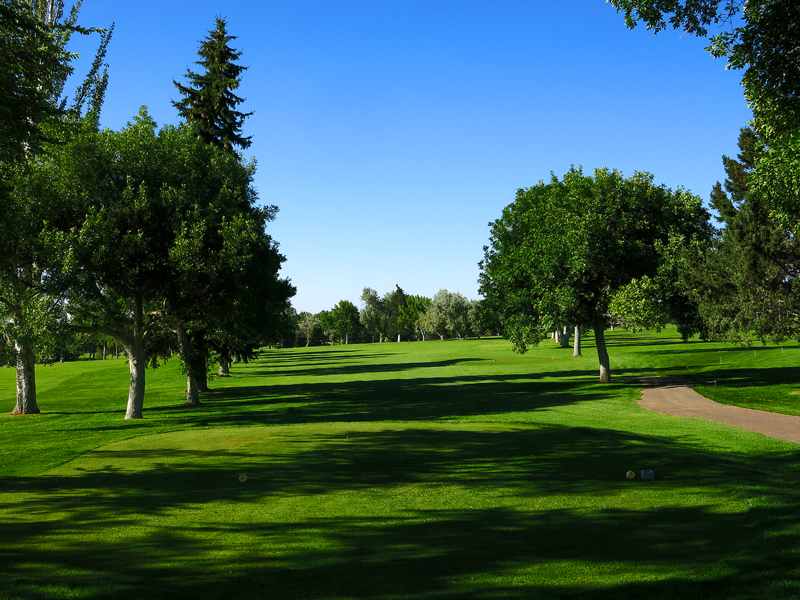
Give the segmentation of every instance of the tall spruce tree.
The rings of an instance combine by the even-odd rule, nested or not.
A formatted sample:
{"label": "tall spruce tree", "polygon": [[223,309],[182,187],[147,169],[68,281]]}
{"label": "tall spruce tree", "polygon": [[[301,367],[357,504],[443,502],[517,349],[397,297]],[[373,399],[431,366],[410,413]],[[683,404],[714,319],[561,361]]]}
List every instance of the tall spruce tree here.
{"label": "tall spruce tree", "polygon": [[[278,277],[280,266],[284,259],[277,251],[277,245],[266,232],[266,223],[274,218],[278,208],[272,206],[261,209],[240,207],[240,218],[259,221],[245,276],[235,284],[224,285],[222,274],[203,281],[188,270],[180,280],[183,309],[173,313],[173,325],[180,341],[178,348],[187,376],[187,404],[199,404],[198,392],[208,391],[207,379],[210,351],[216,352],[222,371],[226,372],[233,357],[246,358],[259,346],[280,341],[287,322],[285,318],[294,288],[289,281]],[[229,46],[236,37],[227,34],[225,19],[216,17],[215,27],[201,44],[197,64],[204,68],[202,75],[187,70],[188,87],[174,82],[184,98],[174,105],[202,142],[236,156],[242,162],[234,147],[248,148],[252,137],[242,135],[242,125],[250,114],[237,111],[236,106],[245,100],[234,93],[240,83],[239,78],[246,68],[234,63],[242,54]],[[252,174],[255,164],[243,165]],[[232,205],[227,208],[235,212],[236,208]],[[209,247],[202,252],[214,251]]]}
{"label": "tall spruce tree", "polygon": [[766,196],[752,186],[752,176],[764,150],[764,139],[748,127],[741,130],[739,140],[739,153],[736,159],[722,156],[727,177],[723,185],[716,183],[711,193],[711,205],[719,214],[718,220],[724,225],[711,248],[693,268],[685,273],[700,305],[700,311],[712,338],[742,342],[749,345],[753,339],[778,341],[799,335],[800,329],[798,318],[798,272],[800,268],[800,250],[791,231],[774,218],[775,209]]}
{"label": "tall spruce tree", "polygon": [[245,119],[254,113],[244,113],[236,110],[237,105],[245,100],[234,93],[240,84],[240,75],[248,68],[234,63],[241,56],[241,52],[231,48],[229,43],[237,37],[228,35],[226,28],[227,24],[224,18],[216,17],[214,29],[210,30],[207,38],[202,42],[198,53],[201,59],[194,63],[203,67],[204,72],[199,74],[187,69],[186,77],[189,85],[183,85],[175,81],[175,85],[183,96],[182,100],[173,103],[180,115],[189,123],[193,124],[203,141],[233,151],[233,145],[245,149],[251,145],[251,136],[242,137],[242,127]]}

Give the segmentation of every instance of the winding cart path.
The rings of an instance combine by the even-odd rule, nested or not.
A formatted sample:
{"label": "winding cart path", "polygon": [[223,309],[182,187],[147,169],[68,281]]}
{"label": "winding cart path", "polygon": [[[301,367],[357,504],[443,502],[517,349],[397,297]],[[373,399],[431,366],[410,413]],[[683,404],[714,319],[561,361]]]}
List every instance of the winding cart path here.
{"label": "winding cart path", "polygon": [[656,377],[639,377],[643,387],[642,398],[637,402],[641,407],[654,412],[675,416],[707,419],[715,422],[761,433],[769,437],[800,444],[800,417],[720,404],[702,396],[690,387],[690,382],[677,377]]}

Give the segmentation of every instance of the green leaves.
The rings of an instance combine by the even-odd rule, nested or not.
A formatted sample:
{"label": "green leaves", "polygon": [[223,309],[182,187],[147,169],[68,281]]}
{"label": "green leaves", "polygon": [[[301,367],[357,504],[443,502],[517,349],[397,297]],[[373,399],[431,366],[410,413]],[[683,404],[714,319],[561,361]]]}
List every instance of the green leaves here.
{"label": "green leaves", "polygon": [[597,169],[592,176],[585,175],[580,168],[573,168],[560,180],[553,175],[550,182],[519,190],[515,202],[504,209],[502,217],[491,224],[490,245],[486,247],[479,280],[488,310],[500,316],[506,335],[520,353],[538,344],[547,332],[565,324],[587,326],[622,317],[634,328],[663,323],[667,316],[675,317],[679,288],[669,283],[677,278],[668,260],[669,250],[676,244],[705,239],[711,234],[708,217],[700,199],[682,190],[673,191],[654,184],[652,175],[638,172],[626,180],[617,170]]}

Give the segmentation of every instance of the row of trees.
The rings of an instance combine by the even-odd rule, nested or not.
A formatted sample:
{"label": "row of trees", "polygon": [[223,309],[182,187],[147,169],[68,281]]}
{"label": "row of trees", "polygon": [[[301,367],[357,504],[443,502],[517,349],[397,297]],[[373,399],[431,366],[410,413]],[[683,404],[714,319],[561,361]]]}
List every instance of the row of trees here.
{"label": "row of trees", "polygon": [[[184,98],[175,104],[184,120],[179,126],[158,127],[145,108],[119,132],[99,128],[99,114],[107,76],[99,72],[110,32],[105,32],[95,65],[76,95],[89,101],[67,109],[60,95],[69,67],[64,38],[75,31],[90,32],[75,26],[76,11],[63,20],[63,3],[10,1],[2,3],[4,27],[16,22],[19,42],[8,49],[18,60],[16,84],[29,94],[39,95],[47,110],[23,106],[13,118],[30,126],[10,130],[19,136],[3,142],[2,171],[3,212],[0,239],[4,248],[0,270],[0,314],[3,320],[3,360],[17,369],[17,413],[37,413],[34,364],[52,360],[75,333],[106,336],[120,345],[128,357],[130,382],[126,419],[142,418],[146,366],[178,353],[187,375],[187,402],[197,404],[212,360],[226,370],[234,356],[245,356],[264,343],[278,342],[291,328],[289,300],[295,288],[278,274],[284,258],[266,231],[278,208],[259,206],[253,183],[256,163],[244,161],[235,148],[250,145],[240,132],[246,114],[235,110],[241,99],[234,94],[242,68],[234,63],[240,54],[231,48],[224,20],[218,18],[200,50],[202,73],[187,72],[188,85],[175,84]],[[51,50],[61,71],[24,70],[30,57],[25,44],[31,35]]]}
{"label": "row of trees", "polygon": [[482,302],[466,299],[463,295],[442,289],[432,298],[407,294],[397,285],[396,289],[381,296],[374,289],[364,288],[361,296],[362,310],[348,300],[342,300],[330,310],[314,314],[303,312],[296,316],[295,338],[298,345],[316,345],[324,342],[333,343],[337,341],[346,344],[352,341],[384,342],[389,340],[420,339],[437,336],[441,339],[456,337],[462,339],[471,336],[482,336],[493,331],[494,324],[482,309]]}

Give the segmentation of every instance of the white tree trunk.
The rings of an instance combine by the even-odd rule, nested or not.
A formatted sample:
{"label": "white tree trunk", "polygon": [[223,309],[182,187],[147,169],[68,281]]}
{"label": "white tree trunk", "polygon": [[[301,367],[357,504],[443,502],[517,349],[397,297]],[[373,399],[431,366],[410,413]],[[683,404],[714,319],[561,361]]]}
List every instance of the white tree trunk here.
{"label": "white tree trunk", "polygon": [[573,356],[582,356],[581,351],[581,335],[580,326],[575,325],[574,332]]}
{"label": "white tree trunk", "polygon": [[13,414],[17,415],[24,414],[40,414],[37,404],[36,393],[35,370],[35,355],[30,341],[25,337],[14,342],[16,357],[16,379],[17,401],[14,409]]}
{"label": "white tree trunk", "polygon": [[559,336],[560,346],[563,348],[568,348],[570,344],[569,343],[569,326],[563,326],[559,331]]}
{"label": "white tree trunk", "polygon": [[143,403],[145,387],[145,360],[144,343],[140,336],[135,336],[132,344],[123,347],[128,357],[130,376],[130,384],[128,401],[125,419],[139,419],[143,418]]}

